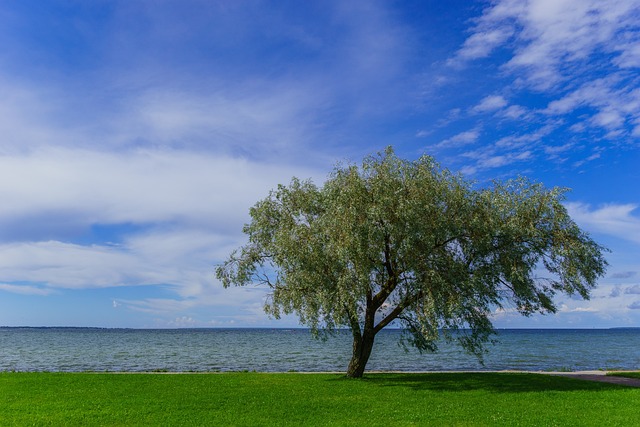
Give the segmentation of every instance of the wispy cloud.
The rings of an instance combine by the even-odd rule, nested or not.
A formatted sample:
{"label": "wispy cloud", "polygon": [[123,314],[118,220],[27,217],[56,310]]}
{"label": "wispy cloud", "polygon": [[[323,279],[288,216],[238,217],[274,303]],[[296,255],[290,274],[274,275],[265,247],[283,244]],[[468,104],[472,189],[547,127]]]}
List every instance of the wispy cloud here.
{"label": "wispy cloud", "polygon": [[586,313],[584,312],[591,313],[595,313],[599,312],[599,310],[593,306],[589,306],[585,307],[586,306],[571,307],[566,304],[561,304],[558,310],[561,313]]}
{"label": "wispy cloud", "polygon": [[35,295],[44,296],[49,295],[55,292],[54,289],[22,284],[23,285],[0,283],[0,291],[4,291],[24,295]]}
{"label": "wispy cloud", "polygon": [[45,242],[5,244],[0,247],[2,262],[3,277],[10,281],[22,281],[46,283],[50,287],[78,289],[96,287],[111,287],[135,284],[158,284],[155,274],[150,275],[152,265],[145,264],[144,260],[130,254],[120,248],[94,245],[85,246],[52,241]]}
{"label": "wispy cloud", "polygon": [[623,272],[619,272],[611,274],[610,278],[619,279],[627,279],[635,277],[638,273],[637,271],[625,271]]}
{"label": "wispy cloud", "polygon": [[501,114],[505,118],[513,120],[517,120],[526,119],[530,113],[528,109],[520,105],[511,105],[503,110]]}
{"label": "wispy cloud", "polygon": [[[0,245],[0,268],[3,282],[45,283],[46,289],[20,284],[6,285],[3,290],[42,295],[53,289],[77,289],[149,285],[166,286],[182,298],[204,295],[215,284],[212,265],[222,260],[241,239],[242,224],[248,220],[248,209],[279,183],[288,183],[292,175],[322,181],[325,173],[302,167],[263,163],[221,155],[170,150],[123,152],[103,152],[54,148],[22,154],[0,156],[0,190],[6,206],[0,212],[0,226],[5,242]],[[116,242],[83,242],[84,236],[90,237],[94,226],[119,226],[123,224],[134,227]]]}
{"label": "wispy cloud", "polygon": [[[190,1],[184,4],[163,3],[151,8],[133,1],[99,8],[101,31],[83,31],[87,16],[71,7],[72,13],[60,13],[54,29],[48,11],[60,12],[56,4],[43,5],[43,13],[28,13],[28,8],[0,14],[1,23],[39,29],[61,44],[74,39],[74,48],[68,57],[22,31],[0,31],[0,41],[6,47],[0,60],[0,132],[0,192],[4,205],[0,212],[0,271],[1,291],[43,295],[57,290],[120,287],[160,287],[173,294],[166,298],[112,299],[113,307],[154,313],[173,313],[198,307],[260,306],[264,293],[228,289],[223,298],[212,268],[244,240],[241,231],[250,207],[279,183],[288,183],[293,175],[322,183],[335,160],[371,150],[360,143],[374,120],[402,114],[413,104],[411,79],[402,78],[412,57],[411,33],[383,3],[339,1],[296,8],[258,2],[251,6]],[[35,68],[47,70],[45,79]],[[189,323],[181,315],[176,323]],[[103,235],[95,230],[112,229]]]}
{"label": "wispy cloud", "polygon": [[465,41],[463,45],[454,57],[448,60],[448,64],[452,66],[460,66],[466,61],[487,57],[498,47],[502,45],[510,39],[514,32],[514,28],[507,25],[494,25],[491,21],[501,16],[501,13],[495,13],[497,8],[478,20],[479,23],[472,34]]}
{"label": "wispy cloud", "polygon": [[491,4],[478,19],[471,35],[454,57],[453,61],[467,61],[488,56],[496,49],[510,42],[513,47],[513,55],[505,65],[507,70],[524,74],[527,83],[544,90],[567,78],[565,72],[585,63],[591,55],[601,53],[613,54],[613,63],[619,67],[635,64],[638,58],[637,46],[634,31],[640,11],[640,6],[636,0],[623,0],[610,4],[595,0],[571,0],[559,1],[531,0],[526,2],[515,0],[500,0]]}
{"label": "wispy cloud", "polygon": [[580,203],[567,203],[567,208],[571,216],[582,226],[591,230],[611,235],[619,238],[637,243],[640,243],[640,218],[633,213],[637,210],[637,205],[633,204],[606,205],[598,208],[594,208],[588,205]]}
{"label": "wispy cloud", "polygon": [[[118,149],[134,147],[164,147],[234,153],[257,159],[287,158],[293,162],[312,160],[304,154],[311,146],[322,158],[322,148],[331,147],[334,134],[352,138],[365,128],[372,117],[388,116],[393,108],[402,113],[409,104],[410,82],[401,78],[410,59],[410,37],[384,5],[367,2],[335,2],[325,5],[303,26],[290,17],[293,12],[282,6],[257,3],[254,8],[213,3],[191,2],[180,9],[169,3],[150,8],[138,3],[120,3],[104,11],[105,30],[94,34],[95,40],[86,40],[87,34],[75,32],[72,23],[54,29],[70,39],[78,39],[78,55],[90,55],[101,67],[90,73],[58,68],[65,64],[43,52],[38,61],[49,61],[52,69],[45,80],[28,73],[11,71],[17,67],[1,67],[6,63],[28,66],[37,55],[33,49],[13,49],[0,59],[0,130],[3,136],[3,147],[24,148],[45,145]],[[39,15],[18,16],[24,26],[41,26],[46,33],[48,21],[40,21]],[[29,46],[33,41],[15,34],[3,41],[12,46]],[[286,51],[287,62],[276,60]],[[135,23],[144,22],[144,31]]]}
{"label": "wispy cloud", "polygon": [[[28,295],[79,295],[81,288],[105,298],[118,315],[137,313],[161,317],[164,325],[203,325],[258,317],[264,292],[253,289],[222,289],[213,276],[213,266],[244,241],[241,230],[250,206],[293,176],[323,181],[336,160],[355,159],[391,143],[404,158],[432,148],[447,166],[484,178],[526,173],[546,181],[545,173],[562,162],[564,175],[586,170],[607,161],[610,147],[633,146],[640,137],[640,83],[635,72],[640,63],[638,43],[639,1],[623,0],[609,4],[593,0],[497,0],[462,9],[441,1],[447,15],[417,14],[424,6],[358,0],[277,4],[257,0],[250,5],[226,2],[161,2],[152,7],[140,2],[96,3],[86,7],[49,2],[37,5],[10,3],[0,5],[0,136],[0,197],[0,291]],[[572,214],[584,227],[638,243],[640,234],[635,204],[601,206],[603,198],[572,206]],[[610,277],[620,288],[619,304],[630,279]],[[615,271],[636,271],[638,267],[627,261]],[[599,313],[614,310],[612,306],[598,306]],[[213,307],[216,311],[209,319],[202,313]]]}
{"label": "wispy cloud", "polygon": [[[640,89],[632,86],[616,77],[610,77],[588,82],[560,99],[550,102],[544,113],[549,114],[567,114],[582,108],[592,110],[593,114],[585,121],[584,125],[603,129],[610,132],[624,130],[627,123],[634,127],[631,132],[636,132],[637,122],[640,117]],[[613,136],[619,136],[616,132]]]}
{"label": "wispy cloud", "polygon": [[557,301],[558,307],[558,312],[552,316],[536,317],[524,321],[515,310],[500,310],[495,313],[494,318],[497,324],[505,325],[501,327],[517,326],[522,328],[532,324],[537,324],[561,328],[574,324],[579,325],[585,322],[594,322],[602,327],[611,326],[636,325],[638,320],[636,310],[630,307],[634,304],[629,304],[628,299],[608,297],[611,290],[610,286],[601,285],[592,292],[592,298],[588,301],[570,298],[564,301]]}
{"label": "wispy cloud", "polygon": [[206,289],[196,295],[184,297],[166,298],[120,299],[117,304],[127,309],[139,312],[159,315],[201,311],[203,308],[213,316],[225,316],[229,313],[235,313],[239,315],[250,313],[263,319],[267,317],[263,308],[263,302],[267,293],[266,289],[248,287],[223,289],[220,285]]}
{"label": "wispy cloud", "polygon": [[510,151],[501,150],[497,144],[481,148],[473,151],[469,151],[462,154],[463,157],[472,161],[471,165],[464,166],[461,170],[464,174],[472,175],[479,172],[503,167],[522,162],[526,162],[534,156],[532,150],[518,148]]}
{"label": "wispy cloud", "polygon": [[629,287],[625,288],[624,292],[625,294],[640,295],[640,285],[636,285]]}
{"label": "wispy cloud", "polygon": [[508,104],[507,100],[503,97],[499,95],[491,95],[482,99],[481,102],[472,108],[472,111],[476,113],[481,113],[492,112],[503,108]]}
{"label": "wispy cloud", "polygon": [[[628,143],[640,135],[640,81],[630,70],[640,62],[640,52],[638,48],[637,23],[640,19],[640,3],[636,0],[622,0],[613,4],[595,0],[567,0],[550,2],[545,0],[496,0],[488,5],[480,16],[472,21],[470,35],[455,54],[449,59],[448,64],[458,68],[471,67],[480,59],[494,55],[493,68],[483,69],[486,73],[495,72],[506,85],[499,89],[500,94],[494,93],[486,96],[469,111],[475,114],[496,112],[502,118],[516,121],[521,125],[517,128],[504,128],[509,134],[496,146],[497,152],[487,157],[486,165],[507,164],[508,160],[517,158],[518,154],[505,152],[505,139],[515,142],[532,137],[544,130],[544,136],[551,137],[565,131],[565,118],[571,116],[570,130],[587,143],[603,140]],[[525,108],[517,104],[518,97],[533,97],[541,105],[538,109]],[[598,159],[599,153],[582,153],[582,159],[573,163],[573,167],[582,167],[586,162]],[[553,161],[565,161],[551,145],[547,153]],[[468,170],[482,170],[482,164],[466,165]],[[524,146],[521,152],[539,150]],[[505,96],[515,101],[512,106]]]}
{"label": "wispy cloud", "polygon": [[170,327],[183,328],[187,328],[197,326],[199,326],[198,321],[189,316],[180,316],[182,317],[178,317],[174,320],[169,322],[168,324]]}
{"label": "wispy cloud", "polygon": [[468,145],[475,143],[478,139],[480,135],[480,129],[473,129],[467,131],[461,132],[434,145],[432,148],[451,148],[460,147]]}
{"label": "wispy cloud", "polygon": [[237,211],[246,212],[251,205],[279,183],[287,183],[293,175],[323,181],[325,172],[286,164],[264,163],[226,155],[170,150],[139,150],[131,152],[107,152],[50,148],[24,154],[0,156],[0,191],[6,207],[0,212],[0,227],[14,235],[27,231],[32,224],[25,224],[24,218],[52,222],[51,226],[55,226],[56,217],[65,222],[72,218],[80,228],[95,224],[180,222],[214,224],[222,228],[231,224],[238,225]]}
{"label": "wispy cloud", "polygon": [[614,285],[608,297],[614,298],[623,297],[623,299],[628,299],[627,295],[640,295],[640,284],[636,284],[634,285],[628,286]]}

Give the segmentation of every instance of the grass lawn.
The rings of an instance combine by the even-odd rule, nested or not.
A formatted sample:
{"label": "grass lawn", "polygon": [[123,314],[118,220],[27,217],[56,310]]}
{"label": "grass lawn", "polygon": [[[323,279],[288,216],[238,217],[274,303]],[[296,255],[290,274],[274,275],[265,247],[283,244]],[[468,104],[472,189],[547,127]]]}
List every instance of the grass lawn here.
{"label": "grass lawn", "polygon": [[607,375],[614,376],[626,377],[631,378],[635,378],[640,379],[640,371],[636,371],[634,372],[608,372]]}
{"label": "grass lawn", "polygon": [[349,380],[337,374],[275,374],[253,373],[190,374],[36,373],[0,373],[0,425],[167,425],[252,425],[337,425],[341,426],[438,425],[534,425],[538,426],[613,425],[640,425],[640,389],[538,374],[485,373],[409,374],[370,374],[361,380]]}

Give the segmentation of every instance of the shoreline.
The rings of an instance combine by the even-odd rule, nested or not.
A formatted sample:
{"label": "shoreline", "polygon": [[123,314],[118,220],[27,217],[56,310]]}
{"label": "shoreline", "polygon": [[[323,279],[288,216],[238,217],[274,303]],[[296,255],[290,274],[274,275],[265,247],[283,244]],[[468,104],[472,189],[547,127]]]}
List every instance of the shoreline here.
{"label": "shoreline", "polygon": [[[520,374],[543,375],[569,378],[584,381],[599,382],[629,387],[640,388],[640,378],[607,375],[611,373],[623,373],[627,372],[634,373],[640,372],[640,370],[621,370],[605,371],[595,370],[566,372],[558,371],[533,371],[515,370],[483,371],[470,371],[365,371],[365,380],[367,375],[385,375],[389,374],[400,375],[422,375],[426,376],[444,374]],[[301,372],[296,371],[280,372],[236,371],[134,371],[102,372],[96,371],[61,372],[51,371],[1,371],[0,376],[7,374],[63,374],[76,375],[81,374],[104,375],[209,375],[242,374],[265,375],[300,375],[304,376],[323,375],[345,375],[344,371],[315,372],[311,371]]]}

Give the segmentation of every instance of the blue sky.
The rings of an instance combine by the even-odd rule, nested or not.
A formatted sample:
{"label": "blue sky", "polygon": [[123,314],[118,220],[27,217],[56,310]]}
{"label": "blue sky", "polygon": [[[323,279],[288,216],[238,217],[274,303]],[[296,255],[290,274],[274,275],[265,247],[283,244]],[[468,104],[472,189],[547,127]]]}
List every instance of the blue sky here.
{"label": "blue sky", "polygon": [[0,9],[0,326],[176,327],[295,326],[295,317],[272,321],[261,312],[265,290],[258,288],[223,289],[214,276],[214,266],[245,241],[240,229],[248,219],[248,209],[271,189],[295,176],[321,183],[337,161],[356,161],[391,144],[400,156],[412,159],[426,153],[478,183],[524,175],[548,185],[572,188],[565,204],[578,224],[609,249],[610,268],[589,301],[559,296],[559,312],[554,316],[522,318],[508,311],[494,313],[497,327],[595,327],[640,326],[640,3],[636,0],[368,1],[26,1],[1,3]]}

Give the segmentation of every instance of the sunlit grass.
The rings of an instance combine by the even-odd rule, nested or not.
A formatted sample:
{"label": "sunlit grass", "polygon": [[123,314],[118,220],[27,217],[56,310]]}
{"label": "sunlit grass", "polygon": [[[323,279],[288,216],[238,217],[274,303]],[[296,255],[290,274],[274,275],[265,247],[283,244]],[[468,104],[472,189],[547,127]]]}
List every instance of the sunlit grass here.
{"label": "sunlit grass", "polygon": [[408,374],[370,374],[361,380],[350,380],[336,374],[275,374],[253,373],[193,374],[25,373],[1,373],[0,381],[0,425],[275,425],[497,425],[640,425],[640,389],[537,374],[486,373]]}

